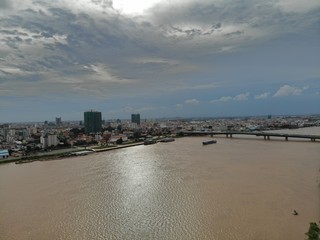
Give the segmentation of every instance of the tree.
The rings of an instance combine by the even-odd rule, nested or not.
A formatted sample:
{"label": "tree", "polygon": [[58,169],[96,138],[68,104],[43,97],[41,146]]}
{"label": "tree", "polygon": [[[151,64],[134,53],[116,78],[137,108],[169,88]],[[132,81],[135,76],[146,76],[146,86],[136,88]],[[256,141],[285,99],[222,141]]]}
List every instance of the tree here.
{"label": "tree", "polygon": [[319,227],[316,222],[311,222],[309,227],[309,231],[306,233],[304,233],[308,236],[308,240],[320,240],[320,231]]}
{"label": "tree", "polygon": [[123,140],[121,136],[116,142],[116,144],[122,144],[123,142]]}
{"label": "tree", "polygon": [[105,130],[109,132],[111,132],[116,129],[112,128],[114,127],[109,126],[108,127],[103,130]]}
{"label": "tree", "polygon": [[103,138],[104,138],[106,142],[108,142],[112,135],[110,134],[112,133],[106,132],[103,133]]}
{"label": "tree", "polygon": [[8,152],[10,156],[12,155],[13,151],[12,149],[8,149]]}
{"label": "tree", "polygon": [[133,134],[133,138],[136,139],[140,138],[141,137],[141,133],[138,129],[138,131],[135,131]]}

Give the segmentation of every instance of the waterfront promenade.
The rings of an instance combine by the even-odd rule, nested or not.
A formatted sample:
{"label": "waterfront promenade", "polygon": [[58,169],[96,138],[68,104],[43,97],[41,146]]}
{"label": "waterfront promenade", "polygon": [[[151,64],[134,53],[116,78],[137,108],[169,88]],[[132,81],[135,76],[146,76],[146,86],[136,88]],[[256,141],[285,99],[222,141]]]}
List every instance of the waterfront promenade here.
{"label": "waterfront promenade", "polygon": [[139,142],[137,143],[130,143],[126,144],[107,147],[100,148],[94,147],[87,147],[71,148],[67,149],[55,150],[48,152],[44,152],[36,154],[38,155],[33,155],[21,157],[10,157],[6,159],[0,159],[0,164],[4,163],[17,162],[24,162],[43,161],[52,160],[64,158],[65,155],[70,153],[74,153],[86,150],[91,150],[94,152],[100,152],[113,150],[142,145],[143,145],[143,142]]}

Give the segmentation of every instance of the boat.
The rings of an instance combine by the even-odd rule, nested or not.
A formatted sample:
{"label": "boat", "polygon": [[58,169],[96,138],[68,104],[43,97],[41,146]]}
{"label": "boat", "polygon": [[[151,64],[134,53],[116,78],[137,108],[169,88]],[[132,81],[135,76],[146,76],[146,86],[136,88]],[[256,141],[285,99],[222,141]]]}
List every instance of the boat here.
{"label": "boat", "polygon": [[205,145],[217,143],[217,141],[215,140],[210,140],[208,141],[203,141],[202,144]]}
{"label": "boat", "polygon": [[91,150],[82,150],[84,151],[72,152],[72,155],[77,156],[84,156],[95,152]]}
{"label": "boat", "polygon": [[175,141],[175,139],[171,137],[167,137],[162,139],[161,138],[160,142],[170,142]]}
{"label": "boat", "polygon": [[146,145],[155,144],[156,142],[156,141],[150,138],[151,139],[147,139],[144,141],[144,145]]}
{"label": "boat", "polygon": [[29,163],[33,162],[35,160],[19,160],[14,162],[16,163],[14,164],[18,164]]}

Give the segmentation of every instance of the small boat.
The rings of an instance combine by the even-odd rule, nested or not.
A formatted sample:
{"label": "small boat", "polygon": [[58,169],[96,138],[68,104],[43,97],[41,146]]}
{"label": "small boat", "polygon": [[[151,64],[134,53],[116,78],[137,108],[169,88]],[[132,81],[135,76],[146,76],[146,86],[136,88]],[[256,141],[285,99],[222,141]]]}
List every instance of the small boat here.
{"label": "small boat", "polygon": [[217,141],[215,140],[210,140],[208,141],[203,141],[202,144],[205,145],[217,143]]}
{"label": "small boat", "polygon": [[155,143],[157,142],[155,140],[151,139],[147,139],[144,141],[144,145],[156,144]]}
{"label": "small boat", "polygon": [[33,162],[35,160],[19,160],[14,162],[16,163],[14,164],[18,164],[29,163]]}
{"label": "small boat", "polygon": [[77,156],[84,156],[95,152],[91,150],[82,150],[84,151],[72,152],[72,155]]}
{"label": "small boat", "polygon": [[161,138],[160,142],[170,142],[175,141],[175,139],[170,137],[167,137],[162,139]]}

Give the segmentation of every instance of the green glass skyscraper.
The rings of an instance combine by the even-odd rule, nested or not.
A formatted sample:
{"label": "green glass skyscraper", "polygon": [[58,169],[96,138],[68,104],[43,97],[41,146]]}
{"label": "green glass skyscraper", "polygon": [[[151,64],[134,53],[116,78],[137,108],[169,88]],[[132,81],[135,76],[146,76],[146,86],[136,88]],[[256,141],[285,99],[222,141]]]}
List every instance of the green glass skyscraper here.
{"label": "green glass skyscraper", "polygon": [[90,110],[92,111],[84,112],[84,121],[85,133],[87,134],[101,132],[102,130],[102,117],[101,112]]}
{"label": "green glass skyscraper", "polygon": [[131,117],[131,122],[134,123],[138,123],[136,124],[140,125],[140,114],[138,113],[136,114],[132,114]]}

